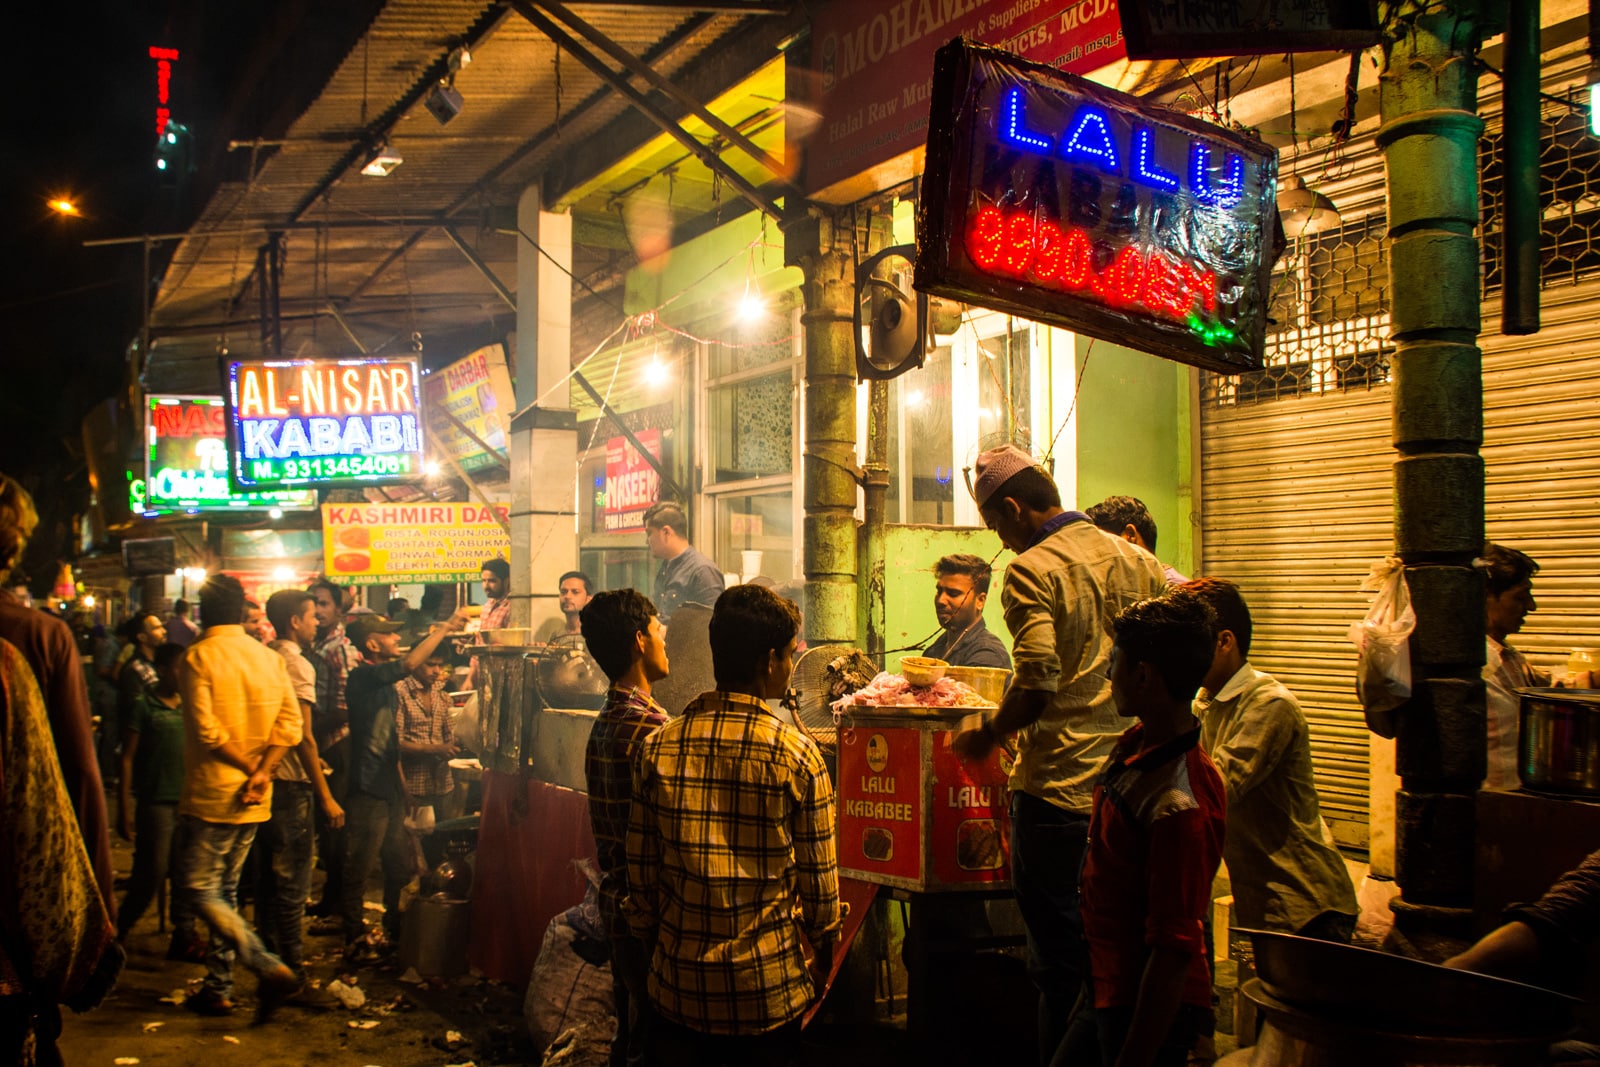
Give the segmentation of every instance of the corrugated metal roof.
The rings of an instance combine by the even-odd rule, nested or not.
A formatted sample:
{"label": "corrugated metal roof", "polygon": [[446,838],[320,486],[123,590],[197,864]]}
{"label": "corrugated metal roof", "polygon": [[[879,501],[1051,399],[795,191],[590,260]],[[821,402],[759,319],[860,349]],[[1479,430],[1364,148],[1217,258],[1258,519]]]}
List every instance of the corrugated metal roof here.
{"label": "corrugated metal roof", "polygon": [[[521,191],[571,148],[595,137],[630,106],[589,71],[523,19],[483,0],[391,0],[280,143],[239,148],[253,157],[253,177],[220,186],[177,248],[154,301],[152,358],[145,374],[148,387],[167,389],[213,388],[218,343],[246,356],[258,350],[257,292],[243,290],[270,230],[288,227],[280,298],[285,350],[349,351],[349,340],[323,311],[334,303],[369,348],[419,331],[432,335],[510,315],[508,306],[443,233],[411,221],[452,215],[463,238],[509,288],[515,285],[516,238],[493,229],[487,211],[513,208]],[[746,17],[738,14],[695,15],[679,9],[574,5],[581,17],[668,78],[680,73]],[[595,249],[575,248],[576,274],[614,264],[620,229],[609,188],[603,182],[577,231],[597,241]],[[472,61],[454,76],[464,107],[448,125],[440,126],[419,101],[452,48],[473,37]],[[385,144],[405,161],[386,178],[361,176],[362,144],[387,114],[392,121]],[[710,199],[703,165],[694,162],[708,193],[679,202],[681,211],[703,209],[691,200]],[[618,159],[640,146],[618,143]],[[420,98],[410,108],[396,109],[408,96]],[[733,152],[741,172],[749,162]],[[630,172],[617,189],[640,177]]]}

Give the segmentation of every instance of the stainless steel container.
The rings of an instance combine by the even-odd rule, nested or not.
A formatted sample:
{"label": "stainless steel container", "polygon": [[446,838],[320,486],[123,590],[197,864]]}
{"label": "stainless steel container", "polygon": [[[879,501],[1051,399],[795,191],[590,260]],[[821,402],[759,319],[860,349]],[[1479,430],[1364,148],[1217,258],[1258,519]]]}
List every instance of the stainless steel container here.
{"label": "stainless steel container", "polygon": [[1560,688],[1527,688],[1518,690],[1520,701],[1519,778],[1530,789],[1587,796],[1600,796],[1600,690],[1579,690]]}

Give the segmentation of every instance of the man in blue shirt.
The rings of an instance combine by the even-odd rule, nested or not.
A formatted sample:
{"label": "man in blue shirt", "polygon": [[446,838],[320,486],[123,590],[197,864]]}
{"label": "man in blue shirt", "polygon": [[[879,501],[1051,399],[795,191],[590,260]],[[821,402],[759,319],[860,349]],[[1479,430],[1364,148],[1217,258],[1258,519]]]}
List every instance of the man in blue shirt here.
{"label": "man in blue shirt", "polygon": [[433,625],[427,635],[402,656],[399,634],[403,624],[377,615],[355,615],[346,624],[346,633],[362,654],[364,663],[350,673],[345,690],[351,736],[351,778],[345,807],[346,823],[343,894],[341,904],[347,953],[352,959],[370,961],[382,945],[367,938],[363,912],[366,886],[373,867],[381,855],[384,878],[384,929],[391,939],[399,933],[399,894],[411,875],[410,846],[402,823],[408,800],[401,768],[397,731],[398,698],[395,685],[425,663],[448,633],[463,629],[467,617],[459,611],[445,623]]}

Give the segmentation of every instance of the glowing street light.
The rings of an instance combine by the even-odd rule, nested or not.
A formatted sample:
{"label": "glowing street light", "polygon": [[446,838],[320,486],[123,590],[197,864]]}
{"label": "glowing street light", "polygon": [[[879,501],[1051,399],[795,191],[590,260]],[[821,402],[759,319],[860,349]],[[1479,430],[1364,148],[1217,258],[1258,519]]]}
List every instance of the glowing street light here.
{"label": "glowing street light", "polygon": [[74,201],[67,197],[63,196],[50,199],[47,204],[51,210],[63,216],[81,217],[81,211]]}

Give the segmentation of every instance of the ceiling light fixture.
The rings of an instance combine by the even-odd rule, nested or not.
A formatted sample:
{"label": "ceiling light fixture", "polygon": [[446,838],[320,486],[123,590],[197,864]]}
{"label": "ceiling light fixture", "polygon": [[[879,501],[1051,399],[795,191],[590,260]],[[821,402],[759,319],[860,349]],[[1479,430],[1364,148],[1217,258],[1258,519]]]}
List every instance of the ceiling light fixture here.
{"label": "ceiling light fixture", "polygon": [[360,172],[363,175],[373,177],[386,177],[405,161],[397,152],[388,149],[386,145],[380,144],[369,152]]}
{"label": "ceiling light fixture", "polygon": [[1294,55],[1289,55],[1291,144],[1296,157],[1291,163],[1289,178],[1279,191],[1276,201],[1281,223],[1286,236],[1291,240],[1337,227],[1341,221],[1340,213],[1332,200],[1311,187],[1296,173],[1298,150]]}
{"label": "ceiling light fixture", "polygon": [[464,102],[462,95],[450,84],[441,81],[427,96],[424,101],[424,106],[441,125],[446,125],[461,112]]}

